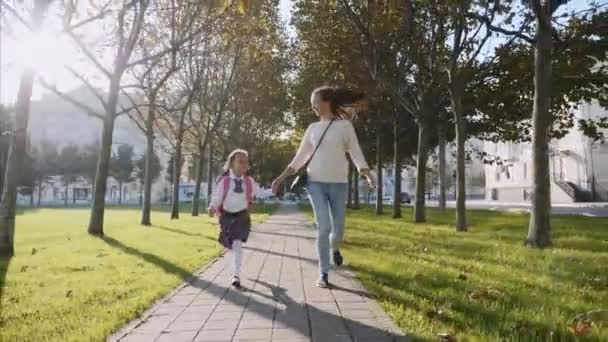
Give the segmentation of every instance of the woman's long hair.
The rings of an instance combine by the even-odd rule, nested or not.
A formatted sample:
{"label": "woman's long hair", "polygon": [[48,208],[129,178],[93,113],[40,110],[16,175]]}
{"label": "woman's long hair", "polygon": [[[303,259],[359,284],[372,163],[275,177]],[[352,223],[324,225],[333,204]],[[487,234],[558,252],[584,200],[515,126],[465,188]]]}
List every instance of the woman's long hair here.
{"label": "woman's long hair", "polygon": [[340,87],[323,86],[318,88],[313,91],[313,95],[318,94],[322,100],[329,103],[331,112],[338,117],[345,120],[352,120],[356,119],[358,113],[367,110],[368,104],[366,95],[362,92]]}

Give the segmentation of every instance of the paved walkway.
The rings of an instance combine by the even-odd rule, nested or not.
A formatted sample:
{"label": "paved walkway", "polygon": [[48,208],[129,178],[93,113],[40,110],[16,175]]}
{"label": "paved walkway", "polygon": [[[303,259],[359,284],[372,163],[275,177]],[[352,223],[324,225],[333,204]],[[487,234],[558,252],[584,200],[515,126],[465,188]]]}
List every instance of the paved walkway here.
{"label": "paved walkway", "polygon": [[234,290],[229,287],[230,275],[229,258],[221,258],[209,266],[193,280],[177,289],[170,295],[151,309],[142,319],[132,323],[109,339],[113,341],[129,342],[138,341],[152,342],[169,341],[174,342],[189,341],[273,341],[296,342],[310,341],[317,342],[364,342],[404,341],[408,340],[390,320],[374,300],[369,298],[365,289],[345,270],[331,273],[330,280],[335,286],[330,290],[316,288],[314,283],[318,276],[315,246],[315,231],[307,226],[307,215],[297,212],[295,208],[282,208],[265,223],[255,227],[249,242],[245,245],[241,278],[244,290]]}

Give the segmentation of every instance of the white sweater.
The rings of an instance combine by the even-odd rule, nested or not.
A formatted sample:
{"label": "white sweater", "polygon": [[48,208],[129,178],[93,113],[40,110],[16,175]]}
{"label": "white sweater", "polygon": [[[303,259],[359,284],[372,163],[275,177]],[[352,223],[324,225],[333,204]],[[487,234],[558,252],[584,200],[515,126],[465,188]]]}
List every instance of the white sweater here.
{"label": "white sweater", "polygon": [[[351,122],[347,120],[336,120],[329,129],[316,153],[308,166],[307,172],[310,181],[333,183],[347,183],[348,173],[348,161],[345,153],[349,154],[358,170],[365,169],[369,167],[362,152],[353,126]],[[320,121],[311,124],[306,131],[300,146],[295,156],[289,166],[298,171],[307,162],[318,143],[325,129],[327,128],[331,121]]]}

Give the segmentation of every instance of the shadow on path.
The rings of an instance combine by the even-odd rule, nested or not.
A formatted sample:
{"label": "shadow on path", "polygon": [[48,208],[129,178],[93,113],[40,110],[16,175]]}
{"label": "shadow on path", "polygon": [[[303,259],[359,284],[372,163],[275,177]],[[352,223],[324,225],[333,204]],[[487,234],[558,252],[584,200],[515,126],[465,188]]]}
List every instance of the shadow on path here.
{"label": "shadow on path", "polygon": [[317,265],[318,261],[315,259],[307,258],[289,254],[279,253],[268,250],[255,247],[245,246],[241,247],[245,250],[249,250],[261,253],[264,253],[277,256],[289,258],[303,261],[312,264]]}
{"label": "shadow on path", "polygon": [[175,228],[168,227],[159,225],[152,225],[153,228],[162,230],[178,234],[194,237],[199,236],[203,236],[203,234],[199,233],[193,233],[182,230]]}
{"label": "shadow on path", "polygon": [[[315,341],[335,341],[337,336],[343,335],[344,331],[347,331],[347,335],[356,336],[355,341],[400,341],[411,341],[411,337],[389,336],[385,330],[356,321],[350,320],[328,312],[322,311],[310,305],[302,305],[292,300],[287,294],[286,289],[256,280],[260,284],[269,287],[275,301],[278,299],[286,305],[286,314],[274,314],[275,306],[256,301],[247,295],[239,292],[231,292],[231,296],[225,296],[227,288],[196,277],[189,271],[182,268],[163,258],[153,254],[141,251],[136,248],[128,246],[113,238],[106,236],[103,240],[110,246],[121,250],[130,255],[136,256],[163,269],[168,272],[179,276],[191,286],[204,290],[208,293],[240,306],[245,306],[241,303],[246,303],[246,309],[257,314],[267,320],[279,322],[305,336],[311,336],[311,330],[310,321],[319,322],[312,332]],[[301,311],[307,309],[310,319],[307,325],[303,324],[301,320],[290,319],[288,314],[293,311]],[[324,334],[315,338],[316,330]],[[253,293],[260,294],[256,291],[247,290]],[[335,332],[334,336],[330,335]]]}
{"label": "shadow on path", "polygon": [[291,234],[275,232],[274,232],[255,231],[256,234],[268,235],[295,238],[299,238],[313,241],[317,239],[314,237],[302,235],[295,234]]}

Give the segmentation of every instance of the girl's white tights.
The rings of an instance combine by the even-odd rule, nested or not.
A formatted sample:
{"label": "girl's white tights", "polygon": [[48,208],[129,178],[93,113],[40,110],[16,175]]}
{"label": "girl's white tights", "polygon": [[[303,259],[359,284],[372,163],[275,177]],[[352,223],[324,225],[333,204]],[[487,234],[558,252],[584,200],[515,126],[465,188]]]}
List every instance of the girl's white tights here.
{"label": "girl's white tights", "polygon": [[232,244],[232,264],[233,276],[240,277],[240,271],[242,252],[242,241],[240,240],[234,240]]}

